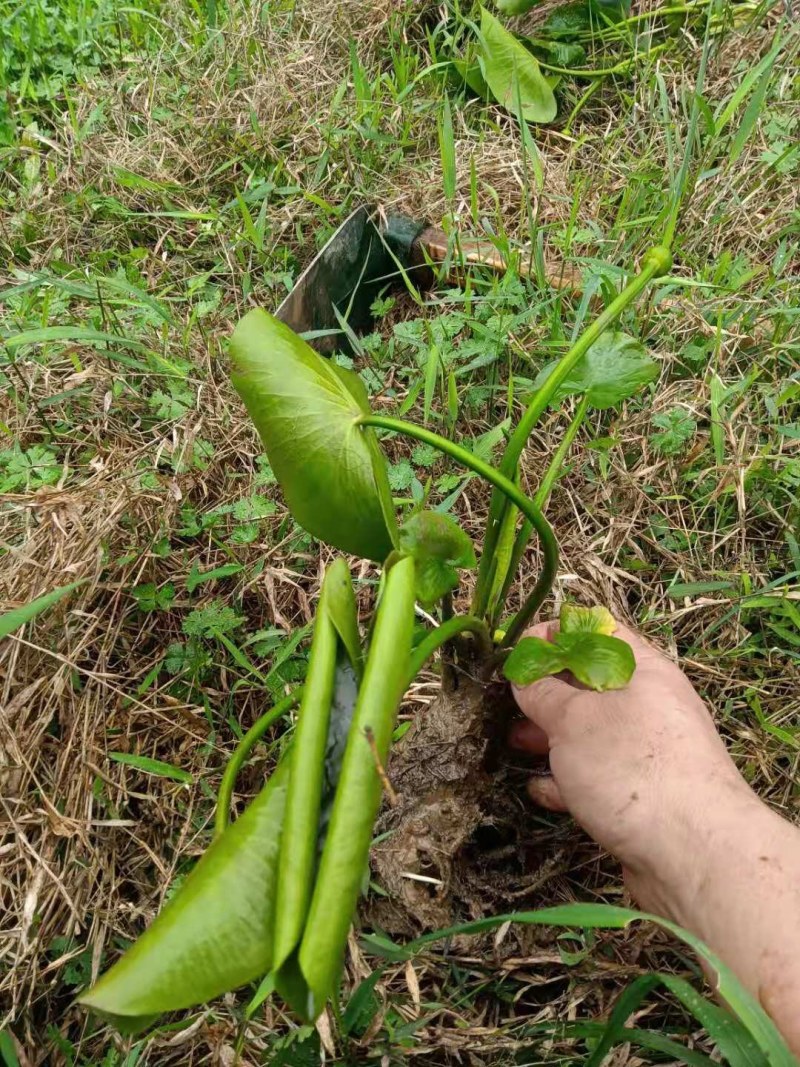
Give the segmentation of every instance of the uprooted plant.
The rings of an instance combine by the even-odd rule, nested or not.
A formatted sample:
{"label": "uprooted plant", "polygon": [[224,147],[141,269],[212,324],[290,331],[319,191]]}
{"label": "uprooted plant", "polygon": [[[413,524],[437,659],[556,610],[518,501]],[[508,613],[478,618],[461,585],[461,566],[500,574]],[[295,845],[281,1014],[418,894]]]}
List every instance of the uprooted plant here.
{"label": "uprooted plant", "polygon": [[[485,764],[493,675],[500,670],[513,681],[529,682],[554,672],[569,671],[583,684],[597,689],[622,688],[636,668],[630,647],[613,636],[614,620],[606,609],[569,607],[562,611],[560,633],[553,643],[522,635],[551,590],[558,563],[558,545],[543,508],[587,410],[614,407],[654,378],[657,367],[639,340],[611,329],[625,308],[672,264],[668,247],[656,246],[644,256],[639,270],[561,359],[543,370],[497,467],[423,426],[372,413],[359,375],[319,356],[286,326],[259,309],[239,322],[231,342],[234,384],[255,424],[292,515],[307,531],[338,549],[382,564],[375,613],[366,634],[361,633],[349,568],[342,557],[328,567],[322,583],[305,683],[267,712],[243,738],[228,765],[219,791],[214,842],[151,927],[80,1000],[126,1030],[141,1028],[161,1013],[188,1008],[267,975],[261,989],[275,989],[302,1019],[314,1020],[337,992],[347,938],[365,876],[383,791],[400,793],[387,818],[392,851],[400,855],[404,873],[423,870],[438,856],[437,877],[393,886],[391,864],[377,865],[387,890],[426,928],[460,918],[403,893],[452,878],[456,852],[478,821],[491,779]],[[493,491],[479,564],[472,541],[450,516],[420,507],[398,522],[377,430],[403,434],[433,447],[490,483]],[[297,725],[271,778],[240,817],[228,825],[235,777],[258,739],[291,708],[298,707]],[[446,659],[451,680],[440,700],[416,725],[417,743],[405,739],[399,761],[388,761],[397,710],[409,684],[438,649]],[[533,498],[521,488],[520,460],[528,438],[549,406],[570,396],[579,397],[562,441]],[[541,548],[541,573],[519,611],[505,624],[504,606],[533,531]],[[622,909],[579,908],[521,915],[522,921],[620,926],[637,915]],[[462,569],[478,566],[471,612],[453,616],[450,601]],[[413,646],[415,601],[438,616],[426,636]],[[779,1040],[759,1010],[724,971],[741,1002],[757,1014],[769,1041]]]}

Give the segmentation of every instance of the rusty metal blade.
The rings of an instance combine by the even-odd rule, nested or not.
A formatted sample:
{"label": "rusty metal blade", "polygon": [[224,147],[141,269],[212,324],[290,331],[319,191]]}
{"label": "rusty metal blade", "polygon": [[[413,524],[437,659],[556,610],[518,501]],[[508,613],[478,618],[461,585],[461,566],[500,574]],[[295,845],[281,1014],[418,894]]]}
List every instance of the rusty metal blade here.
{"label": "rusty metal blade", "polygon": [[348,350],[350,346],[334,311],[334,306],[355,333],[370,323],[370,306],[397,268],[366,205],[362,205],[347,218],[298,278],[294,287],[277,310],[277,316],[298,333],[307,334],[307,340],[316,350],[326,354],[336,350]]}

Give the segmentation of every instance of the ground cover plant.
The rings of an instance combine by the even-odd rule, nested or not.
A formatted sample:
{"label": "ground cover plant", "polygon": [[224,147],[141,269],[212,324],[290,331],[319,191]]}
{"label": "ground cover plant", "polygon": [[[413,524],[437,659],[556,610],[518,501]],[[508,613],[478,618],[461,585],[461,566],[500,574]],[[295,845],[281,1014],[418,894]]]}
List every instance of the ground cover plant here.
{"label": "ground cover plant", "polygon": [[[691,120],[706,27],[702,16],[676,28],[670,48],[603,82],[578,112],[568,139],[560,135],[585,86],[565,76],[554,92],[561,112],[551,128],[520,124],[518,101],[502,109],[450,80],[449,67],[471,31],[455,12],[363,8],[229,9],[163,9],[112,31],[99,58],[67,75],[68,90],[30,100],[3,153],[5,443],[2,452],[4,606],[12,610],[83,578],[85,583],[2,627],[4,879],[12,887],[2,1055],[38,1063],[224,1062],[240,1044],[246,1062],[300,1063],[321,1053],[338,1062],[580,1062],[625,1035],[645,1062],[703,1062],[713,1047],[714,1017],[678,995],[695,964],[642,924],[613,935],[599,928],[527,924],[421,945],[420,929],[586,900],[620,903],[614,869],[564,823],[528,809],[519,795],[523,773],[501,751],[488,753],[501,819],[472,826],[453,855],[450,898],[391,867],[387,846],[412,782],[416,730],[437,718],[438,669],[424,668],[408,691],[385,772],[401,803],[381,814],[360,928],[394,934],[349,941],[340,1001],[305,1026],[264,988],[165,1019],[144,1037],[125,1039],[73,1004],[174,897],[212,841],[214,813],[249,810],[304,717],[284,707],[252,746],[237,747],[265,711],[307,678],[322,577],[343,565],[293,521],[281,486],[228,383],[227,336],[252,305],[273,308],[310,252],[362,194],[467,233],[491,233],[501,249],[532,248],[532,280],[475,276],[426,296],[385,297],[376,329],[343,364],[360,375],[375,415],[423,424],[494,467],[544,368],[562,355],[620,291],[659,234],[659,218],[690,139],[692,189],[676,239],[673,275],[654,284],[616,327],[643,344],[659,375],[621,405],[585,411],[545,511],[562,544],[557,582],[544,610],[602,603],[675,648],[714,708],[740,766],[769,800],[792,813],[796,743],[796,310],[796,39],[773,9],[713,36],[693,134]],[[491,500],[479,477],[430,447],[377,429],[399,527],[419,508],[455,518],[479,551]],[[520,459],[520,491],[533,498],[581,403],[574,393],[546,410]],[[363,646],[376,610],[379,570],[349,559]],[[534,540],[493,630],[521,609],[542,569]],[[469,614],[477,570],[462,569],[453,617]],[[613,67],[614,43],[588,40],[591,59]],[[547,284],[553,262],[581,283],[567,288]],[[412,640],[417,648],[432,624],[418,613]],[[463,13],[480,29],[479,8]]]}

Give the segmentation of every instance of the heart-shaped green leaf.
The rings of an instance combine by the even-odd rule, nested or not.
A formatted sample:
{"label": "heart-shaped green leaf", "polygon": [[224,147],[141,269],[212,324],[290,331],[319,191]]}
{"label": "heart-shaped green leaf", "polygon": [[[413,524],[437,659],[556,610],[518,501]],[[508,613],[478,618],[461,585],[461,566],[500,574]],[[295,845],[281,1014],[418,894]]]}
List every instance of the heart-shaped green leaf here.
{"label": "heart-shaped green leaf", "polygon": [[557,111],[556,101],[552,90],[542,73],[538,62],[531,52],[486,9],[482,7],[480,28],[481,40],[481,54],[485,79],[495,99],[514,115],[521,109],[523,119],[535,123],[547,123],[555,118]]}
{"label": "heart-shaped green leaf", "polygon": [[610,611],[603,606],[583,607],[564,603],[561,608],[559,618],[559,629],[562,634],[573,633],[595,633],[607,635],[612,635],[617,627],[616,621]]}
{"label": "heart-shaped green leaf", "polygon": [[472,569],[477,563],[471,539],[450,516],[434,511],[421,511],[411,516],[399,530],[398,543],[400,550],[414,559],[415,568],[416,596],[423,604],[432,605],[458,584],[458,569]]}
{"label": "heart-shaped green leaf", "polygon": [[112,1019],[121,1031],[137,1030],[160,1014],[200,1004],[262,976],[272,967],[275,891],[279,845],[287,790],[288,765],[284,759],[257,798],[234,824],[212,843],[177,892],[137,942],[93,987],[79,997],[79,1002]]}
{"label": "heart-shaped green leaf", "polygon": [[[658,376],[658,365],[648,354],[641,342],[621,331],[606,331],[600,336],[557,389],[551,403],[558,403],[569,395],[587,394],[591,406],[598,409],[614,407],[629,397]],[[557,364],[553,362],[541,370],[534,384],[534,392],[545,382]]]}
{"label": "heart-shaped green leaf", "polygon": [[597,632],[569,632],[556,634],[552,643],[537,637],[524,637],[513,649],[504,665],[505,676],[516,685],[528,685],[545,677],[567,670],[581,683],[594,690],[601,691],[623,688],[629,681],[635,669],[635,659],[632,649],[625,641]]}
{"label": "heart-shaped green leaf", "polygon": [[231,339],[232,381],[259,432],[273,470],[283,490],[289,508],[298,523],[315,536],[344,551],[382,562],[392,549],[395,521],[385,462],[372,431],[356,424],[359,417],[368,411],[362,384],[316,353],[286,325],[259,308],[249,312],[238,324]]}

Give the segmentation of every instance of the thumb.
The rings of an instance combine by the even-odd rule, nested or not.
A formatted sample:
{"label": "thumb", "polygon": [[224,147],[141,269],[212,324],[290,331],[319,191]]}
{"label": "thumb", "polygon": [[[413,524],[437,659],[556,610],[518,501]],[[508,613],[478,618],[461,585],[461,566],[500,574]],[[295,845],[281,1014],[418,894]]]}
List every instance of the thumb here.
{"label": "thumb", "polygon": [[576,696],[578,692],[575,687],[560,677],[550,676],[526,686],[512,686],[515,701],[525,716],[543,730],[548,736],[552,734],[568,702]]}

